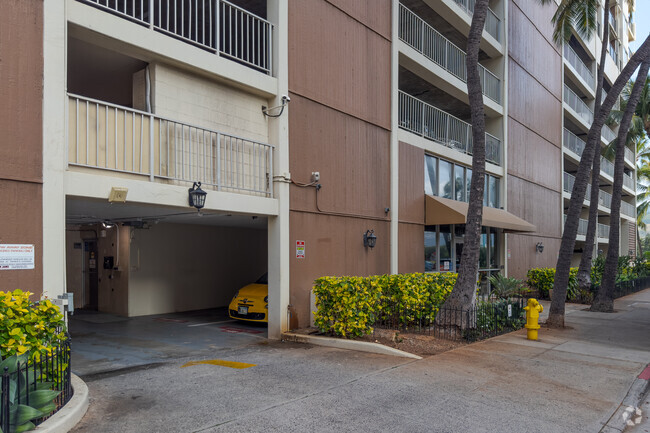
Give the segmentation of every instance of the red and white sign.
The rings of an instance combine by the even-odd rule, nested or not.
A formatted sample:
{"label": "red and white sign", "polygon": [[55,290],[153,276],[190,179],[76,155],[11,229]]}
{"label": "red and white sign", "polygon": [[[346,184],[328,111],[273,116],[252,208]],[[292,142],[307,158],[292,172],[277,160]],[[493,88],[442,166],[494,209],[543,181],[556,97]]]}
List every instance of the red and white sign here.
{"label": "red and white sign", "polygon": [[0,270],[34,269],[34,245],[22,244],[0,244]]}
{"label": "red and white sign", "polygon": [[305,241],[297,240],[296,243],[296,258],[299,259],[304,259],[305,257]]}

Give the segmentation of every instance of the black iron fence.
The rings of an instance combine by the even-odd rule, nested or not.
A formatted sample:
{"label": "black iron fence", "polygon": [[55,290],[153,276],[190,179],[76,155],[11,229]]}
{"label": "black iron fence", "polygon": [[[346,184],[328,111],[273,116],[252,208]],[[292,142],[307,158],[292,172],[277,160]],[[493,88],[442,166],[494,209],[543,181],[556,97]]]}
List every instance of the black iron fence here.
{"label": "black iron fence", "polygon": [[525,323],[525,312],[526,298],[515,298],[507,300],[498,300],[478,301],[473,307],[466,309],[444,308],[414,308],[394,303],[384,303],[378,317],[373,326],[375,328],[400,331],[406,333],[418,333],[445,339],[475,341],[495,336],[522,328]]}
{"label": "black iron fence", "polygon": [[[616,299],[650,288],[650,276],[646,276],[630,280],[617,282],[614,287],[613,298]],[[595,296],[601,286],[592,286],[591,289],[593,296]]]}
{"label": "black iron fence", "polygon": [[67,339],[63,344],[55,348],[48,354],[42,354],[39,360],[31,360],[23,362],[17,362],[9,367],[5,367],[2,373],[0,403],[0,430],[5,433],[11,433],[31,427],[30,423],[34,425],[38,425],[67,403],[72,396],[70,361],[70,343]]}

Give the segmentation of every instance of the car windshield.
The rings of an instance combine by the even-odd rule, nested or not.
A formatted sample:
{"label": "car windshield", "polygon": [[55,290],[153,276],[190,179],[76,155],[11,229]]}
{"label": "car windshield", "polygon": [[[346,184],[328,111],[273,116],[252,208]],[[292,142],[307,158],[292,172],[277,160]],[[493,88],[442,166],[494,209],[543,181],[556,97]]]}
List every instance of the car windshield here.
{"label": "car windshield", "polygon": [[266,273],[259,277],[258,280],[254,283],[259,284],[268,284],[268,273]]}

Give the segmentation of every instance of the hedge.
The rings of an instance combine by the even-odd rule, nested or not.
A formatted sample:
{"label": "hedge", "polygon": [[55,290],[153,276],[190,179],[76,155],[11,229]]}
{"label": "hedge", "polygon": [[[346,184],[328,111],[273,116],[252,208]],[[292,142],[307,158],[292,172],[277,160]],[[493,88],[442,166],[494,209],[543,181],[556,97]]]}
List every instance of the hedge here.
{"label": "hedge", "polygon": [[[555,268],[533,268],[528,271],[527,276],[527,284],[531,289],[537,290],[539,298],[549,298],[549,291],[553,289],[555,273]],[[572,300],[578,297],[579,291],[577,276],[578,268],[570,268],[569,279],[567,290],[567,300]]]}

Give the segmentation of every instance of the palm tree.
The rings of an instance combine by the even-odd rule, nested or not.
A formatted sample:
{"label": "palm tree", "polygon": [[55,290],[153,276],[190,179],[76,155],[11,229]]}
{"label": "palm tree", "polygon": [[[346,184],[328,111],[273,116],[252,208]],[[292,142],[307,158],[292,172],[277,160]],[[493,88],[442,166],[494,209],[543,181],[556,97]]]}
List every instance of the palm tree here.
{"label": "palm tree", "polygon": [[[622,118],[617,139],[614,180],[611,208],[609,243],[602,283],[591,306],[591,311],[608,312],[613,312],[613,295],[618,262],[619,248],[620,207],[622,190],[624,165],[624,147],[627,141],[628,132],[645,83],[641,81],[634,84]],[[647,77],[650,66],[650,55],[648,55],[642,64],[639,73],[639,77]]]}
{"label": "palm tree", "polygon": [[[478,67],[479,47],[488,8],[488,0],[476,0],[466,50],[467,85],[471,115],[473,145],[472,176],[462,255],[458,278],[453,290],[441,308],[464,309],[473,305],[476,298],[476,282],[478,271],[483,205],[485,169],[485,117],[483,97]],[[438,323],[442,324],[463,327],[462,315],[437,315]]]}

